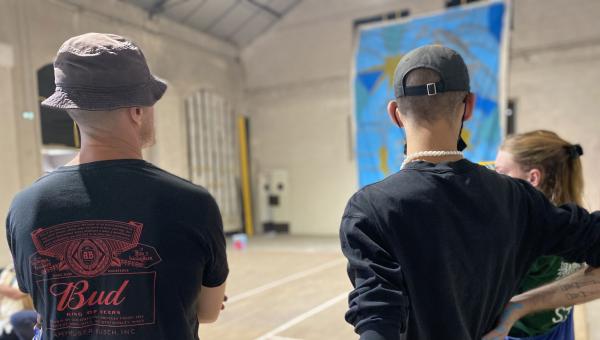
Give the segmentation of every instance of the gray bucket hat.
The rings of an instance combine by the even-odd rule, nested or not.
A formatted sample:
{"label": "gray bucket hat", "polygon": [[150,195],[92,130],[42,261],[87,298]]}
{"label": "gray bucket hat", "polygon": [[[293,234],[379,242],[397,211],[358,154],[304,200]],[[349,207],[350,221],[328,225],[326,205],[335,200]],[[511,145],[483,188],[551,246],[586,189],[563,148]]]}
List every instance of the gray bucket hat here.
{"label": "gray bucket hat", "polygon": [[89,33],[67,39],[60,48],[54,63],[55,84],[56,88],[54,93],[42,102],[42,105],[59,109],[110,110],[127,107],[142,106],[151,106],[162,97],[167,88],[167,84],[162,80],[152,75],[141,50],[135,43],[123,37],[114,34]]}

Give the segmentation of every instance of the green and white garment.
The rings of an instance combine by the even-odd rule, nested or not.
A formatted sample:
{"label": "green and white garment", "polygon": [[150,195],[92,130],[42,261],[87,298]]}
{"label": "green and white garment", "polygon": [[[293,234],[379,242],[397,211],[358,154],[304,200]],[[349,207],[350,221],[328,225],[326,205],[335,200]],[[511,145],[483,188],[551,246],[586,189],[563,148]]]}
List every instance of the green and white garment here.
{"label": "green and white garment", "polygon": [[[526,275],[519,287],[518,294],[528,291],[543,285],[560,279],[573,273],[582,267],[582,264],[572,263],[566,263],[561,257],[555,256],[543,256],[536,260]],[[530,315],[516,322],[510,332],[510,336],[515,337],[528,337],[543,334],[549,331],[557,325],[567,320],[568,317],[572,310],[573,306],[564,306],[551,311],[546,311]]]}

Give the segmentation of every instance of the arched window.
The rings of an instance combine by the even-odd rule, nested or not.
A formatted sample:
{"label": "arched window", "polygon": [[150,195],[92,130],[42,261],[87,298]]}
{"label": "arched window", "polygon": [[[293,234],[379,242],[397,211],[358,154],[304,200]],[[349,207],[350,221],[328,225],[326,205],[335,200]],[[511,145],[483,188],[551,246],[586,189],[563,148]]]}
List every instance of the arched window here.
{"label": "arched window", "polygon": [[225,231],[229,232],[241,230],[241,217],[239,173],[235,118],[234,110],[231,106],[221,95],[209,90],[200,90],[186,100],[186,113],[189,154],[190,178],[192,182],[203,186],[212,194],[220,207]]}

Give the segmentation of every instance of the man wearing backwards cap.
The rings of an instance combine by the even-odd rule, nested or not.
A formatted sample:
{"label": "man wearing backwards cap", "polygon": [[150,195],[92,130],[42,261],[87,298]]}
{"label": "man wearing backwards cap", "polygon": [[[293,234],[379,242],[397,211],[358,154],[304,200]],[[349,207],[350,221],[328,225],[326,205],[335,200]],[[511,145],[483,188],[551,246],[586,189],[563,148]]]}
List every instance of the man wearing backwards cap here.
{"label": "man wearing backwards cap", "polygon": [[42,105],[66,110],[81,129],[81,151],[69,164],[46,175],[14,198],[7,220],[7,234],[20,288],[33,297],[35,307],[42,318],[43,339],[198,339],[198,322],[215,322],[222,306],[228,270],[221,217],[215,201],[205,189],[168,173],[142,160],[142,149],[154,143],[153,106],[165,92],[167,85],[151,74],[141,49],[131,41],[113,34],[88,33],[68,40],[61,46],[54,63],[56,90]]}
{"label": "man wearing backwards cap", "polygon": [[[401,170],[381,181],[359,190],[349,201],[342,219],[340,234],[342,249],[349,262],[348,274],[355,289],[349,294],[349,309],[345,318],[365,340],[419,339],[480,339],[501,320],[500,327],[489,337],[501,339],[508,320],[518,320],[520,314],[581,302],[600,295],[600,271],[594,270],[571,279],[563,292],[552,287],[512,301],[501,319],[501,314],[533,261],[541,255],[559,254],[571,262],[586,262],[591,266],[600,267],[600,212],[591,214],[573,204],[556,208],[541,193],[526,182],[509,178],[465,160],[461,151],[467,146],[459,136],[463,122],[472,116],[475,98],[470,91],[468,70],[461,56],[451,49],[440,46],[425,46],[410,52],[401,59],[396,69],[394,83],[396,99],[389,102],[388,113],[393,123],[406,130],[407,155]],[[565,303],[568,296],[580,299]],[[597,284],[577,284],[591,280]]]}

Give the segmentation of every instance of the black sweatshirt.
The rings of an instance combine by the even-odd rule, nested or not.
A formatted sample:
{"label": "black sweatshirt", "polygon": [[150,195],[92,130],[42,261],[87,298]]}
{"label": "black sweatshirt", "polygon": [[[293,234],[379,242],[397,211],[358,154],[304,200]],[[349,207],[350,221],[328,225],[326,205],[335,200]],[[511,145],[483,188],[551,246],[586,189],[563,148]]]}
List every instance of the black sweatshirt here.
{"label": "black sweatshirt", "polygon": [[593,266],[600,266],[600,213],[591,214],[575,205],[567,205],[557,208],[529,183],[504,176],[465,160],[456,162],[436,164],[421,162],[410,163],[406,168],[382,181],[363,188],[350,199],[343,216],[340,233],[342,249],[349,262],[348,274],[355,289],[350,294],[346,319],[365,340],[428,339],[479,339],[494,326],[504,307],[517,290],[518,284],[534,260],[543,255],[559,255],[571,262],[586,262]]}

